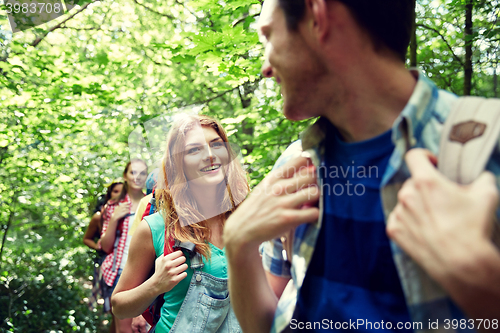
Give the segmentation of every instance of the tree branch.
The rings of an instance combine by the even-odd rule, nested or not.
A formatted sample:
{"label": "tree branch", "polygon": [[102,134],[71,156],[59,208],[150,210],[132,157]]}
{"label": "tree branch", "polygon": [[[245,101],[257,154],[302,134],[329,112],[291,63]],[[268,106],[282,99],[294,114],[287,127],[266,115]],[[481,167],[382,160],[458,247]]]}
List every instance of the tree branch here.
{"label": "tree branch", "polygon": [[135,3],[143,7],[147,10],[159,15],[166,17],[172,20],[173,20],[176,18],[171,15],[165,13],[161,13],[156,11],[153,9],[152,8],[140,3],[136,0],[134,0]]}
{"label": "tree branch", "polygon": [[460,63],[462,67],[464,66],[464,62],[455,54],[452,48],[444,36],[436,29],[428,26],[424,24],[415,24],[418,26],[432,31],[439,35],[446,45],[451,52],[454,58]]}
{"label": "tree branch", "polygon": [[199,101],[193,104],[203,104],[208,103],[212,101],[225,95],[226,94],[231,92],[240,87],[238,86],[233,88],[232,88],[228,90],[222,92],[215,96],[202,101]]}
{"label": "tree branch", "polygon": [[185,3],[178,1],[180,0],[175,0],[176,2],[177,3],[181,5],[195,17],[196,17],[197,21],[198,20],[202,19],[199,17],[186,6]]}
{"label": "tree branch", "polygon": [[159,66],[168,66],[167,64],[158,62],[152,58],[152,57],[147,54],[146,50],[144,50],[144,56],[148,59],[155,64]]}
{"label": "tree branch", "polygon": [[68,29],[79,31],[97,30],[102,30],[101,27],[85,28],[79,28],[67,26],[65,26],[61,28]]}
{"label": "tree branch", "polygon": [[[233,28],[240,23],[244,22],[249,16],[247,13],[246,15],[244,15],[241,19],[235,20],[232,24],[232,26]],[[260,13],[256,13],[258,14],[251,15],[251,17],[255,17],[254,18],[260,15]]]}
{"label": "tree branch", "polygon": [[89,5],[100,0],[96,0],[96,1],[88,3],[84,5],[77,11],[64,20],[47,31],[46,32],[43,36],[39,37],[36,38],[31,44],[31,46],[35,47],[51,32],[52,32],[57,29],[62,28],[65,23],[87,8]]}
{"label": "tree branch", "polygon": [[[237,89],[239,90],[240,87],[245,85],[245,82],[243,85],[239,85],[237,86],[222,92],[218,94],[217,95],[202,101],[198,101],[194,103],[193,103],[189,105],[199,104],[203,104],[208,103],[229,93]],[[262,80],[262,77],[252,82],[247,82],[246,84],[252,85],[257,83]]]}

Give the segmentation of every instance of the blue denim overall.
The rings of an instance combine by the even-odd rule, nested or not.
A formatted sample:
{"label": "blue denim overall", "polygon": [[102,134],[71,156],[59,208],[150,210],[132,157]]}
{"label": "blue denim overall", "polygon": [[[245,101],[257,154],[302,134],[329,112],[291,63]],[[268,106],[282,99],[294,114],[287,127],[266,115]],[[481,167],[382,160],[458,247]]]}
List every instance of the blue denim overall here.
{"label": "blue denim overall", "polygon": [[172,327],[169,333],[240,333],[241,329],[230,303],[228,288],[228,280],[215,277],[200,270],[204,267],[201,254],[197,253],[192,259],[190,267],[194,270],[189,288],[179,311]]}

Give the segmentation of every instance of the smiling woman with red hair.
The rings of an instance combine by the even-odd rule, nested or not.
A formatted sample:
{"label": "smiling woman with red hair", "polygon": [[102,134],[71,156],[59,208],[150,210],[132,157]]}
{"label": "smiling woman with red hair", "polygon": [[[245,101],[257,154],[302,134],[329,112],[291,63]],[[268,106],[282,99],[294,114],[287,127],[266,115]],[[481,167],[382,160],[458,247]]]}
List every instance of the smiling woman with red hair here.
{"label": "smiling woman with red hair", "polygon": [[[156,331],[161,332],[184,332],[188,329],[203,332],[241,332],[240,328],[230,304],[227,286],[227,265],[222,237],[223,226],[228,217],[244,199],[248,192],[247,176],[236,158],[236,154],[228,143],[227,134],[216,120],[206,116],[184,116],[173,124],[168,136],[156,193],[159,212],[149,216],[140,224],[132,241],[129,259],[113,295],[112,300],[114,313],[121,318],[139,316],[162,292],[164,301]],[[165,238],[169,244],[174,240],[194,244],[194,251],[168,251],[164,257]],[[148,278],[149,273],[154,266],[156,272]]]}

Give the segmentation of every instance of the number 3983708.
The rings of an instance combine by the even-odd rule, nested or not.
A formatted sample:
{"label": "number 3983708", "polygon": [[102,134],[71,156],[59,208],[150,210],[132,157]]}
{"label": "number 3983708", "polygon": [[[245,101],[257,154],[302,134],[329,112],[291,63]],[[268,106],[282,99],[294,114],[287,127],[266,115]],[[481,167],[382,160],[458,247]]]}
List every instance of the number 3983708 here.
{"label": "number 3983708", "polygon": [[455,319],[451,320],[446,318],[444,321],[444,327],[446,330],[451,329],[455,330],[459,328],[462,329],[483,329],[487,330],[491,329],[496,331],[499,327],[499,320],[497,319],[489,320],[491,319],[463,319],[459,320]]}
{"label": "number 3983708", "polygon": [[56,4],[48,3],[43,3],[34,2],[30,3],[6,3],[5,5],[7,8],[7,14],[11,14],[13,13],[17,14],[21,13],[30,14],[55,13],[62,13],[64,10],[61,3],[54,3]]}

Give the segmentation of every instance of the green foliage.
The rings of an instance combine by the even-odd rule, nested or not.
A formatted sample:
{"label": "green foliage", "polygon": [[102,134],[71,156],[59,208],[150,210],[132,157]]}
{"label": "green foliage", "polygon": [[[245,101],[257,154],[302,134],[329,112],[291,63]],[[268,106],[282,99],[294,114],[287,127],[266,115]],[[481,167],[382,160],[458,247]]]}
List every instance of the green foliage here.
{"label": "green foliage", "polygon": [[[105,185],[120,175],[129,157],[127,137],[134,128],[157,116],[174,113],[184,106],[204,104],[203,112],[221,120],[229,134],[230,140],[241,147],[252,188],[267,174],[280,154],[312,120],[291,123],[280,113],[282,102],[277,83],[260,75],[263,51],[254,26],[262,4],[257,0],[164,0],[82,1],[65,1],[71,12],[44,25],[12,35],[5,15],[0,13],[0,159],[0,219],[2,246],[0,254],[0,312],[5,320],[0,325],[2,331],[31,332],[96,332],[103,318],[87,309],[83,300],[91,292],[83,287],[91,272],[91,262],[83,249],[82,238],[97,196],[105,190]],[[497,23],[500,6],[498,1],[474,1],[474,32],[470,37],[463,34],[465,0],[417,0],[417,22],[418,66],[441,87],[459,94],[463,91],[464,44],[472,41],[474,48],[473,94],[494,96],[496,92],[495,78],[500,30]]]}
{"label": "green foliage", "polygon": [[84,290],[82,282],[88,279],[88,268],[92,263],[87,253],[80,248],[66,252],[61,249],[49,252],[42,251],[38,246],[33,245],[44,237],[32,232],[30,236],[16,242],[23,247],[7,250],[7,257],[2,266],[0,292],[0,317],[5,319],[0,324],[0,332],[97,332],[103,329],[98,325],[104,320],[104,316],[99,312],[90,310],[84,299],[88,295],[88,290]]}
{"label": "green foliage", "polygon": [[472,78],[472,95],[492,97],[498,96],[493,85],[495,73],[498,62],[499,37],[498,22],[498,15],[500,11],[500,1],[473,1],[474,6],[473,17],[473,35],[465,35],[464,31],[465,21],[465,0],[418,0],[416,14],[417,41],[418,47],[417,55],[418,65],[439,87],[453,92],[459,95],[463,94],[465,53],[465,43],[473,42],[473,54],[472,58],[474,74]]}

